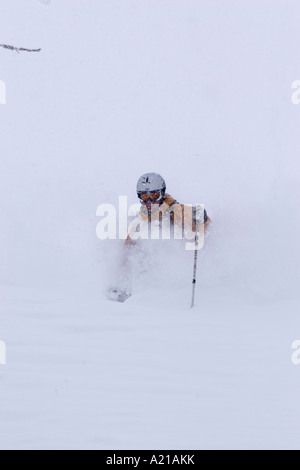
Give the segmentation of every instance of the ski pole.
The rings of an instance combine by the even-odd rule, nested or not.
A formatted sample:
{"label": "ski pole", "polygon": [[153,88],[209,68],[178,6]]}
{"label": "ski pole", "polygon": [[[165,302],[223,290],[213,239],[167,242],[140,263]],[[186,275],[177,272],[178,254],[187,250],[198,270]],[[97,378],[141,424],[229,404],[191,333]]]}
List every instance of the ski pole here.
{"label": "ski pole", "polygon": [[[199,221],[196,217],[196,224],[195,241],[194,260],[193,274],[192,287],[192,297],[191,308],[195,307],[194,306],[195,296],[196,285],[197,269],[198,254],[199,240]],[[196,206],[196,216],[197,214],[197,210],[199,206]]]}

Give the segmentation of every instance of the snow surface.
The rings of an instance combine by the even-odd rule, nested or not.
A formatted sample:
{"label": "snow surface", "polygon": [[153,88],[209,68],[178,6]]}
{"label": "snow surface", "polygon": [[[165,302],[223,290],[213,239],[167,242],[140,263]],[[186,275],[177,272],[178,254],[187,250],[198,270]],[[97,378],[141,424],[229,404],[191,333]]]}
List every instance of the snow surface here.
{"label": "snow surface", "polygon": [[[0,338],[7,346],[7,365],[0,365],[0,449],[300,449],[300,367],[292,364],[292,342],[300,338],[299,247],[299,149],[300,106],[292,105],[292,83],[300,78],[299,46],[299,2],[295,0],[226,1],[190,0],[62,0],[40,1],[2,0],[0,7],[1,42],[21,47],[42,48],[41,54],[18,53],[0,49],[0,79],[6,82],[8,104],[0,106],[1,134],[0,185],[1,230],[0,235]],[[99,241],[96,237],[96,207],[102,203],[117,203],[119,195],[127,195],[129,204],[136,203],[135,186],[138,176],[147,171],[158,171],[166,177],[169,192],[182,203],[204,203],[214,223],[199,258],[196,308],[190,310],[193,252],[185,252],[183,242],[145,242],[137,254],[133,276],[134,296],[121,305],[105,299],[105,288],[118,282],[121,241]]]}

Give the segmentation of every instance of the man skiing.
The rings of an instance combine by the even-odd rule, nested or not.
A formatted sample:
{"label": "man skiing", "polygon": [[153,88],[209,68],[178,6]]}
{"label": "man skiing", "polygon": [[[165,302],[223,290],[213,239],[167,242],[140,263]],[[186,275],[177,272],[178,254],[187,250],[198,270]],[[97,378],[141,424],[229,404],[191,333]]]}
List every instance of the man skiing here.
{"label": "man skiing", "polygon": [[194,207],[178,203],[170,194],[166,193],[166,183],[163,177],[156,173],[146,173],[139,178],[136,189],[138,197],[141,203],[141,207],[139,215],[130,225],[129,233],[125,243],[127,246],[133,244],[138,236],[138,229],[142,222],[155,223],[168,222],[185,232],[189,231],[195,233],[197,226],[201,232],[208,226],[210,220],[205,209],[201,212]]}
{"label": "man skiing", "polygon": [[147,235],[149,225],[160,226],[164,227],[165,222],[168,229],[172,226],[177,230],[177,234],[190,232],[190,235],[195,237],[196,231],[203,236],[204,232],[210,221],[205,209],[201,210],[199,205],[198,208],[182,204],[176,201],[170,194],[166,193],[166,183],[162,176],[156,173],[146,173],[140,177],[137,183],[137,194],[141,204],[139,215],[131,222],[128,235],[125,244],[121,273],[123,272],[123,286],[110,289],[108,295],[111,300],[123,302],[131,296],[131,282],[128,276],[128,258],[130,246],[135,244],[137,239],[142,238],[142,224],[146,227]]}

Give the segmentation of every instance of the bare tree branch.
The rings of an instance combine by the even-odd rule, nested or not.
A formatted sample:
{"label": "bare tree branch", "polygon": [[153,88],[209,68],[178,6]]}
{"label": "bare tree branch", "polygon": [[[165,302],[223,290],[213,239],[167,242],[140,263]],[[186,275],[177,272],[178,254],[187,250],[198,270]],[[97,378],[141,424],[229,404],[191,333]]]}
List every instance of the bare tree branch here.
{"label": "bare tree branch", "polygon": [[8,45],[0,44],[0,47],[4,47],[3,48],[16,51],[18,53],[22,52],[20,51],[33,52],[39,52],[42,50],[40,49],[31,49],[23,48],[19,48],[12,46]]}

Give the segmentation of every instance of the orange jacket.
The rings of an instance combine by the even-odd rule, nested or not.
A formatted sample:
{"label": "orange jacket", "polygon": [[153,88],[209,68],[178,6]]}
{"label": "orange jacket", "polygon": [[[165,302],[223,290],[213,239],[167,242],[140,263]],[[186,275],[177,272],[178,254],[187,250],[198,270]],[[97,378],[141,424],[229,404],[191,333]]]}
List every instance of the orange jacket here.
{"label": "orange jacket", "polygon": [[[169,217],[172,224],[182,228],[184,230],[190,229],[194,232],[196,231],[196,212],[195,207],[178,203],[170,194],[166,193],[161,204],[153,205],[151,214],[149,214],[147,208],[142,204],[138,217],[130,224],[129,233],[126,242],[128,244],[133,243],[135,235],[138,227],[142,221],[155,222],[161,222],[164,217]],[[199,226],[199,230],[202,231],[206,228],[210,221],[204,208],[198,216]]]}

